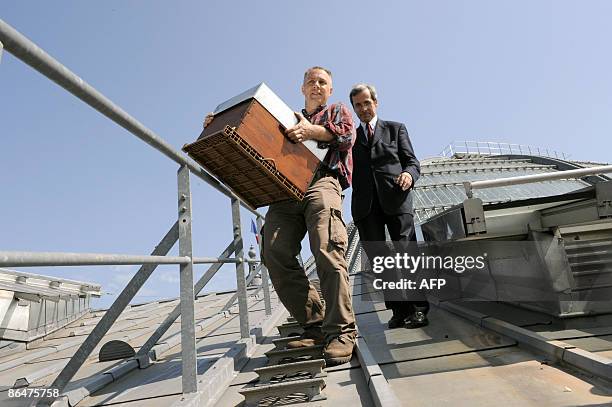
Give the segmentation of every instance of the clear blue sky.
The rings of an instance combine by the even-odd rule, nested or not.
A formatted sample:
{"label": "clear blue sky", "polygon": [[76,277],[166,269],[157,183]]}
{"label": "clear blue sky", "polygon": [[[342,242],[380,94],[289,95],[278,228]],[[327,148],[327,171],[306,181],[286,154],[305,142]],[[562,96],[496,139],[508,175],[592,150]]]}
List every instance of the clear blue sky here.
{"label": "clear blue sky", "polygon": [[[453,140],[501,141],[543,146],[570,153],[572,158],[610,163],[612,142],[612,56],[610,48],[612,1],[535,1],[529,0],[339,2],[247,1],[58,1],[48,2],[12,0],[0,2],[0,17],[177,148],[199,136],[203,115],[228,98],[263,80],[296,111],[304,105],[299,89],[304,69],[315,64],[328,67],[334,72],[334,99],[347,103],[350,85],[366,80],[379,88],[379,117],[406,123],[419,158],[435,155]],[[176,165],[5,51],[0,64],[0,250],[56,251],[148,254],[176,219]],[[229,200],[198,179],[192,178],[194,213],[194,249],[197,256],[217,256],[232,237]],[[72,268],[29,268],[25,271],[102,283],[106,292],[118,293],[136,267],[76,267]],[[161,267],[136,300],[141,301],[178,294],[178,267]],[[212,288],[228,288],[234,285],[233,267],[225,267]],[[250,217],[242,213],[247,245],[255,241],[248,231]],[[97,304],[107,307],[115,297],[110,295]],[[350,218],[347,204],[344,218]]]}

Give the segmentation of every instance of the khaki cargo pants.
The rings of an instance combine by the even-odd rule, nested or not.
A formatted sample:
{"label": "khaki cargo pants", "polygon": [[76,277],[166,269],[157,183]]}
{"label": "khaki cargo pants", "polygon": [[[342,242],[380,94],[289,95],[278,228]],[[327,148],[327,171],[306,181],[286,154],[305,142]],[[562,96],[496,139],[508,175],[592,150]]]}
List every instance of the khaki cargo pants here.
{"label": "khaki cargo pants", "polygon": [[[271,204],[266,215],[263,236],[263,260],[268,270],[275,289],[282,303],[296,320],[305,328],[320,326],[329,339],[342,334],[355,335],[355,321],[352,306],[345,253],[348,245],[348,238],[341,212],[341,188],[338,180],[333,177],[325,176],[312,184],[301,202],[291,201]],[[316,289],[311,285],[296,257],[301,252],[301,242],[307,231],[311,250],[315,259],[321,290],[325,304],[324,309]]]}

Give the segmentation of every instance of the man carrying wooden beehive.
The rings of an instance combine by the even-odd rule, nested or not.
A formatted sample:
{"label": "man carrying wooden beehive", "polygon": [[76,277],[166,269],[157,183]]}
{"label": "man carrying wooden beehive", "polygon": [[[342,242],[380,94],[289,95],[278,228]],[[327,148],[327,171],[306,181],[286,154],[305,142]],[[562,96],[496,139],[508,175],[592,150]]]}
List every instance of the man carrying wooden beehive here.
{"label": "man carrying wooden beehive", "polygon": [[[356,333],[345,254],[348,243],[347,231],[342,218],[342,191],[351,185],[352,165],[351,149],[356,136],[351,113],[342,103],[326,104],[333,91],[331,71],[316,65],[305,72],[301,90],[305,98],[305,107],[301,113],[296,113],[299,120],[296,125],[286,130],[285,135],[296,144],[315,139],[321,147],[327,147],[328,151],[319,169],[301,201],[293,200],[271,204],[265,218],[262,258],[269,271],[272,282],[281,301],[291,314],[304,327],[304,334],[287,344],[287,348],[294,348],[324,344],[324,355],[328,366],[347,362],[351,359]],[[321,291],[326,304],[324,308],[316,288],[310,283],[297,259],[301,249],[301,242],[307,231],[320,282]],[[210,113],[205,120],[205,127],[212,122],[213,117]]]}

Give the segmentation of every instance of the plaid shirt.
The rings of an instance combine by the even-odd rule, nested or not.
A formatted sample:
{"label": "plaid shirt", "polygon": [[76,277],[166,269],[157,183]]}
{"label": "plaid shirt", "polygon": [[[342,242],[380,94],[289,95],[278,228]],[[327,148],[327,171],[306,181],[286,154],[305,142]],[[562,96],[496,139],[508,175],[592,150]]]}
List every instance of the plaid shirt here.
{"label": "plaid shirt", "polygon": [[323,163],[332,171],[338,174],[338,179],[343,190],[349,188],[352,182],[352,171],[353,167],[352,154],[352,147],[355,140],[355,129],[353,122],[352,115],[346,106],[341,103],[337,103],[326,106],[322,106],[309,115],[304,109],[302,112],[303,116],[313,124],[325,127],[336,138],[329,142],[318,142],[319,148],[329,148]]}

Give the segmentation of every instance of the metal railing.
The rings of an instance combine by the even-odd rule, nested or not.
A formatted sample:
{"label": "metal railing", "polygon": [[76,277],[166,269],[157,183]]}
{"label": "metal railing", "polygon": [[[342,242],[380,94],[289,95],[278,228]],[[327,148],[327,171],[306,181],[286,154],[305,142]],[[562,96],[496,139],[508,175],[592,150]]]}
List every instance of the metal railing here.
{"label": "metal railing", "polygon": [[559,152],[551,149],[528,145],[498,142],[476,141],[453,141],[439,153],[441,157],[451,157],[457,153],[466,154],[491,155],[528,155],[554,158],[566,160],[571,156],[563,152]]}
{"label": "metal railing", "polygon": [[[149,256],[120,254],[24,252],[0,252],[0,266],[26,267],[33,266],[116,265],[138,264],[142,265],[51,385],[62,391],[73,377],[159,264],[178,264],[180,276],[180,303],[168,316],[137,353],[137,358],[147,358],[152,348],[177,318],[181,315],[182,383],[182,393],[197,392],[194,302],[198,294],[221,267],[224,263],[235,263],[237,287],[236,293],[221,310],[227,310],[237,298],[239,311],[241,338],[249,338],[250,333],[247,300],[247,284],[244,265],[258,260],[245,260],[241,227],[240,209],[241,205],[256,216],[259,231],[263,224],[263,216],[243,202],[226,187],[216,180],[194,161],[175,150],[164,140],[115,104],[9,25],[0,19],[0,61],[3,48],[154,148],[161,152],[179,165],[177,177],[178,185],[178,219],[154,249]],[[192,246],[190,173],[198,177],[231,199],[233,240],[218,257],[194,257]],[[265,315],[271,315],[270,291],[266,267],[260,264],[262,286],[258,290],[264,290]],[[193,264],[213,264],[194,285],[193,280]],[[178,240],[180,256],[166,256]]]}
{"label": "metal railing", "polygon": [[504,186],[514,185],[562,179],[571,179],[580,178],[585,176],[612,173],[612,165],[608,165],[572,170],[560,171],[541,174],[536,174],[514,177],[503,178],[491,180],[475,181],[468,181],[463,183],[467,197],[472,198],[474,189],[481,189]]}

